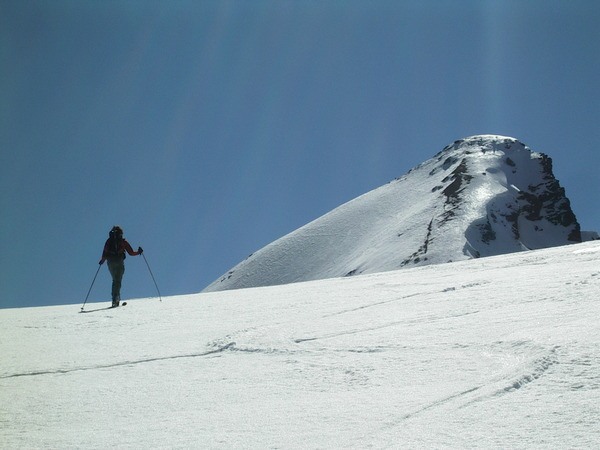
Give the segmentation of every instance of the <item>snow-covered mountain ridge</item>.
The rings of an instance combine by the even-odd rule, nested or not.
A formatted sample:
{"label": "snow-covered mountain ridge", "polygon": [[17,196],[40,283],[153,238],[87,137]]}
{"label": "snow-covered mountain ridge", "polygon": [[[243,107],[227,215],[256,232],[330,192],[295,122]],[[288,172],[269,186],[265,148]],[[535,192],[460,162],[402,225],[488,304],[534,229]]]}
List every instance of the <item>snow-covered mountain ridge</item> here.
{"label": "snow-covered mountain ridge", "polygon": [[563,245],[582,241],[580,226],[563,189],[553,174],[551,158],[546,155],[534,152],[515,138],[492,135],[480,135],[456,141],[400,178],[353,200],[259,250],[207,287],[204,291],[213,291],[279,284],[393,270],[401,268],[441,263]]}

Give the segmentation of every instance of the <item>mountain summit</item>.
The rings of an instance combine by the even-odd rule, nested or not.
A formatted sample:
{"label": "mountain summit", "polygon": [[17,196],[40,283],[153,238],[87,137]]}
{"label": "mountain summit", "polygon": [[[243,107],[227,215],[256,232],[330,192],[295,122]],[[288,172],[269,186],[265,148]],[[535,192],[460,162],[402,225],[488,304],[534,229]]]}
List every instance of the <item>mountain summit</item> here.
{"label": "mountain summit", "polygon": [[344,204],[323,216],[266,246],[240,263],[206,288],[204,292],[272,285],[393,270],[405,267],[441,263],[563,245],[582,241],[580,226],[563,189],[552,173],[552,159],[544,154],[534,152],[514,138],[492,135],[479,135],[456,141],[400,178]]}

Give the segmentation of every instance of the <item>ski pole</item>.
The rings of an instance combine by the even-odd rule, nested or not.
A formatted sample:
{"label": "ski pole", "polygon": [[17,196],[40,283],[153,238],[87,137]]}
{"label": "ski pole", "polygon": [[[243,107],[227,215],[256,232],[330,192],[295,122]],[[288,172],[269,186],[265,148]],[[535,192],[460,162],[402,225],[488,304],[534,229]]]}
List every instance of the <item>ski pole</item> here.
{"label": "ski pole", "polygon": [[95,282],[97,276],[101,267],[101,265],[99,265],[91,284],[87,294],[84,302],[81,308],[82,312],[83,310],[85,305],[88,299],[93,286]]}
{"label": "ski pole", "polygon": [[152,278],[156,288],[159,296],[159,299],[162,303],[162,298],[157,284],[153,274],[148,263],[147,259],[146,259],[144,254],[142,253],[143,258],[148,268],[150,274]]}

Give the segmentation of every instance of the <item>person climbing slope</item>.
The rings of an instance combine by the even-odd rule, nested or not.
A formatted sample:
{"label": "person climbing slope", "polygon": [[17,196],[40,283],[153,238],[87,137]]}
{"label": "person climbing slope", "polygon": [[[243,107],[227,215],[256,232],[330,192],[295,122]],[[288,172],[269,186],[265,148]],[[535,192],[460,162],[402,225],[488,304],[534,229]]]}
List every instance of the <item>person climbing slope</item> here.
{"label": "person climbing slope", "polygon": [[101,259],[98,264],[102,265],[106,260],[112,279],[112,307],[120,306],[120,292],[122,280],[125,270],[124,261],[127,253],[132,256],[136,256],[143,253],[143,249],[139,246],[137,251],[134,251],[131,246],[123,236],[123,230],[118,226],[114,226],[109,233],[109,237],[105,243]]}

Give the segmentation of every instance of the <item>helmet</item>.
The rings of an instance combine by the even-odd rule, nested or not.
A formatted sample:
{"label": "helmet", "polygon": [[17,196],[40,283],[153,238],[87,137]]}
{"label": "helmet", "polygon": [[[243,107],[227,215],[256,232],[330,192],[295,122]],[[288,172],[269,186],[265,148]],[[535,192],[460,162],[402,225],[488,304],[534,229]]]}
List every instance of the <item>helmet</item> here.
{"label": "helmet", "polygon": [[109,237],[115,237],[122,238],[123,234],[123,229],[122,231],[121,227],[114,225],[109,233]]}

